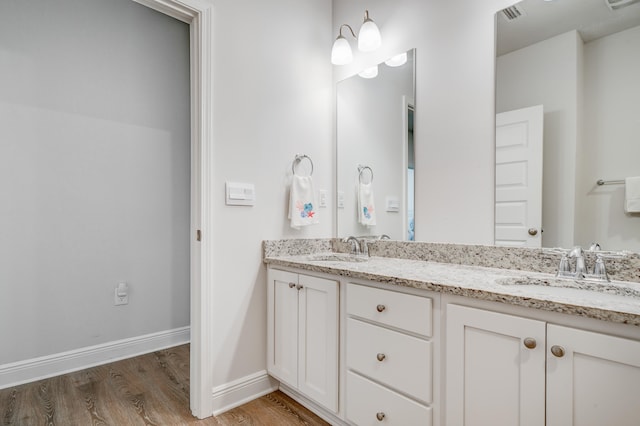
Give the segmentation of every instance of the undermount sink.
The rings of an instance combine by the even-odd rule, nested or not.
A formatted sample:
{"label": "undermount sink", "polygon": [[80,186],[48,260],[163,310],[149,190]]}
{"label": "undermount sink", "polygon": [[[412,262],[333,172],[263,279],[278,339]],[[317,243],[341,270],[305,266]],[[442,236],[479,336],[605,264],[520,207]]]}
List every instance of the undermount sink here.
{"label": "undermount sink", "polygon": [[353,262],[355,263],[368,261],[368,257],[344,253],[319,253],[317,254],[311,254],[306,256],[305,260],[313,262],[314,261],[320,261],[343,262]]}
{"label": "undermount sink", "polygon": [[630,297],[640,299],[640,286],[633,288],[633,285],[629,285],[621,283],[602,282],[598,282],[579,280],[551,278],[527,277],[520,277],[516,278],[505,278],[497,281],[499,284],[507,286],[532,286],[558,288],[581,290],[600,293],[617,296]]}

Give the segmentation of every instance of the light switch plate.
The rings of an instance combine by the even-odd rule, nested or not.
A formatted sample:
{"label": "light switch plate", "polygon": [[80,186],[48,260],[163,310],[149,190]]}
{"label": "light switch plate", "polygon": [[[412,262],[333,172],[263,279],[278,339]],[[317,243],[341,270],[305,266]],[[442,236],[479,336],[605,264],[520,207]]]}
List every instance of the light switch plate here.
{"label": "light switch plate", "polygon": [[319,201],[319,207],[327,207],[327,200],[328,194],[327,190],[319,190],[319,198],[318,203]]}
{"label": "light switch plate", "polygon": [[398,197],[390,196],[386,198],[386,211],[389,212],[399,212],[400,208],[400,204],[399,199]]}
{"label": "light switch plate", "polygon": [[337,191],[337,208],[342,209],[344,209],[344,198],[345,196],[344,191]]}
{"label": "light switch plate", "polygon": [[255,204],[255,185],[250,183],[225,182],[226,205],[236,205],[251,206]]}

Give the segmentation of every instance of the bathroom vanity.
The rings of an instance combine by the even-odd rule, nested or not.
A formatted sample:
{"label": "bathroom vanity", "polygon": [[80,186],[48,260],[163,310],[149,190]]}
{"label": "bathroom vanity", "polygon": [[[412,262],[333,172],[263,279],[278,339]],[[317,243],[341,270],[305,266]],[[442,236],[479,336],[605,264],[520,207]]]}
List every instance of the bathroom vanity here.
{"label": "bathroom vanity", "polygon": [[[265,261],[268,266],[268,373],[281,380],[281,389],[333,424],[374,425],[442,425],[487,424],[497,425],[636,424],[640,414],[640,406],[632,401],[640,391],[640,284],[627,280],[640,273],[637,255],[612,261],[612,282],[601,285],[557,279],[550,273],[558,253],[541,250],[390,242],[375,242],[368,247],[372,256],[365,258],[345,253],[338,239],[265,242]],[[520,270],[498,267],[512,256],[520,260],[509,263]]]}

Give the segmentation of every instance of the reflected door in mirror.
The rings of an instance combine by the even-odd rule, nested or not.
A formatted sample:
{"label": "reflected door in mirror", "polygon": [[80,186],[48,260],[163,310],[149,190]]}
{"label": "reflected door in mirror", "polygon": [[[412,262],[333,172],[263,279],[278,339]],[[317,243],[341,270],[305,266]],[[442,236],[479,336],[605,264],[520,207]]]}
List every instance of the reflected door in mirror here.
{"label": "reflected door in mirror", "polygon": [[540,230],[542,217],[542,158],[543,136],[543,105],[496,114],[496,196],[495,219],[495,244],[505,246],[540,247],[542,239]]}

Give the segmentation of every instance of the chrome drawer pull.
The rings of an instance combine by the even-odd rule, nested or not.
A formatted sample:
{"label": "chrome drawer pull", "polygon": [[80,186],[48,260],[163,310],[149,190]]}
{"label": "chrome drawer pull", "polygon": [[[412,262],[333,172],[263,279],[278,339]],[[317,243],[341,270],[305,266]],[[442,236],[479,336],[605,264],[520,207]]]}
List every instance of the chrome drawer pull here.
{"label": "chrome drawer pull", "polygon": [[379,421],[383,421],[385,417],[386,417],[384,412],[378,412],[376,415],[377,420]]}
{"label": "chrome drawer pull", "polygon": [[379,304],[376,308],[378,312],[382,312],[385,311],[386,308],[385,305]]}
{"label": "chrome drawer pull", "polygon": [[377,360],[381,362],[385,360],[386,359],[386,355],[382,353],[378,353],[377,356]]}
{"label": "chrome drawer pull", "polygon": [[289,288],[293,288],[297,285],[295,283],[291,282],[289,284]]}

